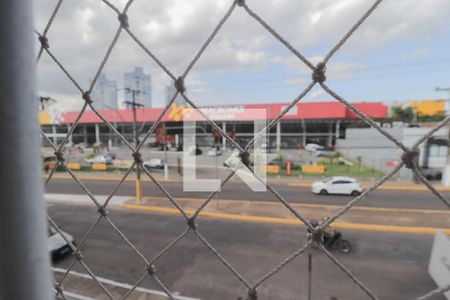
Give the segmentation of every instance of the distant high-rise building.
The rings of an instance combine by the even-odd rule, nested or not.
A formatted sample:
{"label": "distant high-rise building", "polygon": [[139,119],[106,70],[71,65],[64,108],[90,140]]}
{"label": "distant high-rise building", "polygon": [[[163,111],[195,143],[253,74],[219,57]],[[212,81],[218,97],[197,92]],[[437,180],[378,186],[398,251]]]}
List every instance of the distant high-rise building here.
{"label": "distant high-rise building", "polygon": [[[176,89],[173,83],[167,85],[165,91],[165,107],[169,103],[176,92]],[[186,102],[182,95],[178,94],[174,102],[172,102],[179,106],[181,105],[185,106],[186,104]]]}
{"label": "distant high-rise building", "polygon": [[151,90],[151,76],[143,73],[143,67],[135,67],[133,72],[127,73],[124,74],[124,78],[125,98],[126,101],[133,101],[133,90],[135,97],[135,101],[140,104],[144,105],[144,107],[152,107]]}
{"label": "distant high-rise building", "polygon": [[98,109],[117,109],[117,83],[114,81],[108,79],[103,72],[98,78],[98,79],[91,94],[91,99],[92,97],[94,107]]}

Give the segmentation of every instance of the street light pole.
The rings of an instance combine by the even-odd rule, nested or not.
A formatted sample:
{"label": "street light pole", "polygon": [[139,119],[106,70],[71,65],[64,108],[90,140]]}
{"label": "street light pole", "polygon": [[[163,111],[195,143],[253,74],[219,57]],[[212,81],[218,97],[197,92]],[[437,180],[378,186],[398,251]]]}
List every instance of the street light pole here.
{"label": "street light pole", "polygon": [[[448,138],[447,143],[448,147],[447,154],[447,162],[442,174],[442,180],[441,182],[443,186],[450,186],[450,126],[448,126]],[[449,99],[447,99],[445,106],[445,113],[446,115],[450,115],[450,88],[444,88],[436,87],[435,91],[448,92],[449,94]]]}
{"label": "street light pole", "polygon": [[[131,92],[132,96],[132,101],[126,101],[123,103],[130,105],[131,105],[133,114],[133,136],[135,143],[135,147],[137,148],[139,144],[139,138],[137,132],[137,118],[136,107],[143,107],[143,105],[139,103],[136,102],[136,95],[140,93],[140,91],[138,90],[132,90],[127,88],[126,91]],[[136,185],[135,183],[136,191],[136,201],[141,203],[142,199],[142,194],[141,175],[139,166],[136,164],[135,169],[136,167]]]}

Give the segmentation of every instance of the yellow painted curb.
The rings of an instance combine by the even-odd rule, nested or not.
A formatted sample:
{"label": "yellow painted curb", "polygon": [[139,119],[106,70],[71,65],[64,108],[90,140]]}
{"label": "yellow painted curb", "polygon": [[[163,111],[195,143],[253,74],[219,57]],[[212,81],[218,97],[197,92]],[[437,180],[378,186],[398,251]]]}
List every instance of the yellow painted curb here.
{"label": "yellow painted curb", "polygon": [[[362,206],[353,206],[351,211],[362,211],[385,212],[396,212],[407,213],[430,214],[443,214],[445,215],[450,214],[450,210],[444,209],[440,210],[432,209],[425,209],[403,208],[374,207]],[[342,205],[316,204],[306,203],[292,203],[290,204],[296,208],[310,208],[331,209],[335,209],[337,210],[346,207]],[[279,205],[279,201],[261,201],[245,199],[219,199],[223,203],[250,202],[254,204],[269,205]],[[184,201],[204,201],[204,198],[177,197],[177,200]],[[147,196],[142,199],[151,200],[167,200],[167,197],[159,196]]]}
{"label": "yellow painted curb", "polygon": [[[116,182],[122,179],[120,177],[96,176],[84,175],[77,175],[77,176],[80,180],[107,181],[114,181]],[[51,178],[56,179],[68,180],[73,179],[71,175],[65,174],[54,174]],[[158,182],[177,182],[176,180],[160,178],[157,178]],[[127,182],[135,182],[136,179],[131,177],[124,180]],[[150,178],[145,177],[141,179],[141,180],[145,182],[151,182]],[[48,178],[48,175],[44,175],[43,178],[46,179]]]}
{"label": "yellow painted curb", "polygon": [[[450,234],[450,229],[442,228],[425,227],[405,226],[382,225],[370,224],[344,223],[337,222],[333,224],[335,228],[385,232],[405,233],[426,234],[434,234],[438,230],[442,230],[445,234]],[[256,216],[221,213],[207,212],[202,211],[199,215],[205,217],[215,219],[223,219],[228,220],[249,222],[266,223],[292,225],[298,225],[303,223],[299,220],[291,219]],[[125,208],[143,211],[180,215],[182,213],[175,208],[159,207],[130,204],[123,204],[124,209]],[[196,211],[188,209],[184,212],[190,216]]]}

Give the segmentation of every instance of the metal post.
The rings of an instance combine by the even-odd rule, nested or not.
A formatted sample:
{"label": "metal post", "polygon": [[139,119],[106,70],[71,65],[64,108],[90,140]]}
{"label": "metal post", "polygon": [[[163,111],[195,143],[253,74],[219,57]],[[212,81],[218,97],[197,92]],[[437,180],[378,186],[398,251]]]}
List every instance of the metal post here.
{"label": "metal post", "polygon": [[[441,182],[443,186],[450,186],[450,127],[448,124],[448,139],[447,143],[448,147],[447,160],[446,165],[443,170]],[[449,94],[449,99],[446,101],[445,106],[445,113],[448,117],[450,114],[450,88],[444,88],[436,87],[436,91],[441,91],[448,92]]]}
{"label": "metal post", "polygon": [[328,146],[331,147],[332,145],[333,132],[333,128],[332,123],[329,123],[328,126]]}
{"label": "metal post", "polygon": [[100,143],[100,130],[99,125],[97,122],[95,125],[95,135],[96,143],[99,147]]}
{"label": "metal post", "polygon": [[306,144],[306,138],[307,132],[306,127],[306,123],[304,119],[301,119],[302,125],[302,132],[303,130],[302,140],[303,148]]}
{"label": "metal post", "polygon": [[168,163],[167,148],[167,127],[165,123],[164,125],[164,161],[164,179],[166,179],[166,181],[169,177]]}
{"label": "metal post", "polygon": [[[73,146],[73,135],[72,133],[69,137],[68,145],[71,147]],[[67,125],[66,124],[67,132],[69,132],[70,128],[70,127],[71,126]]]}
{"label": "metal post", "polygon": [[[226,149],[227,141],[223,136],[222,139],[222,146],[224,152]],[[226,123],[227,122],[223,121],[222,126],[222,130],[224,133],[228,132],[226,130]]]}
{"label": "metal post", "polygon": [[[133,125],[133,135],[135,142],[136,149],[139,144],[139,138],[137,132],[137,127],[136,100],[136,91],[132,89],[132,97]],[[136,187],[135,185],[136,191],[136,201],[141,203],[142,199],[142,194],[141,179],[141,175],[139,166],[136,163]]]}
{"label": "metal post", "polygon": [[276,125],[276,151],[278,152],[280,151],[281,143],[281,125],[279,120]]}
{"label": "metal post", "polygon": [[83,129],[83,142],[87,145],[88,140],[87,133],[87,127],[85,126],[88,126],[84,124],[82,125],[81,125]]}
{"label": "metal post", "polygon": [[337,141],[340,137],[340,125],[341,121],[339,120],[337,120],[336,122],[335,133],[335,137],[336,143],[337,145]]}
{"label": "metal post", "polygon": [[310,254],[308,254],[308,300],[311,300],[312,298],[312,255]]}
{"label": "metal post", "polygon": [[57,138],[57,134],[56,125],[54,124],[51,125],[52,129],[52,139],[54,144],[57,145],[58,143]]}
{"label": "metal post", "polygon": [[0,134],[3,138],[0,148],[1,153],[0,188],[2,199],[0,207],[0,299],[30,300],[42,300],[52,299],[49,256],[47,248],[47,236],[44,201],[40,170],[39,154],[38,111],[35,90],[33,27],[33,6],[30,0],[21,1],[0,1],[1,26],[0,33],[0,97],[9,101],[0,101]]}

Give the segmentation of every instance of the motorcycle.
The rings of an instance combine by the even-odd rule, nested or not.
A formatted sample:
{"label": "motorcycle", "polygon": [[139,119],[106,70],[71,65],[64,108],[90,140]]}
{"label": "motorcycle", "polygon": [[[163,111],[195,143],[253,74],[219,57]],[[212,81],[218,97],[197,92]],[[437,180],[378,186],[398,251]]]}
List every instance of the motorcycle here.
{"label": "motorcycle", "polygon": [[352,247],[349,241],[342,238],[342,234],[340,232],[336,232],[334,236],[332,237],[324,237],[324,244],[327,249],[332,251],[337,250],[342,253],[344,254],[348,254],[352,251]]}
{"label": "motorcycle", "polygon": [[[328,236],[324,235],[323,238],[323,244],[328,250],[332,251],[337,250],[341,252],[342,253],[347,254],[351,252],[352,251],[352,247],[349,241],[342,238],[342,233],[337,231],[334,231],[334,235],[332,236]],[[310,219],[310,224],[314,227],[315,227],[319,226],[319,222],[314,219],[312,219],[311,221]],[[309,235],[312,232],[308,229]]]}

